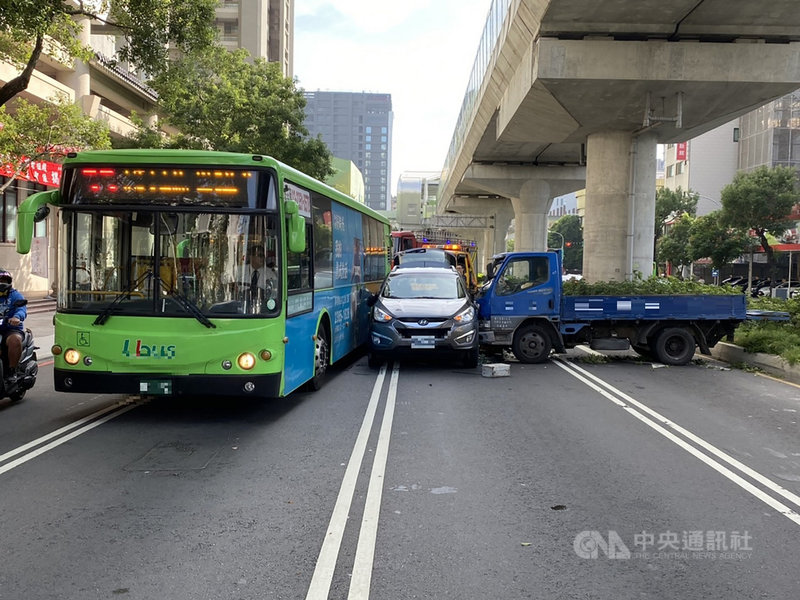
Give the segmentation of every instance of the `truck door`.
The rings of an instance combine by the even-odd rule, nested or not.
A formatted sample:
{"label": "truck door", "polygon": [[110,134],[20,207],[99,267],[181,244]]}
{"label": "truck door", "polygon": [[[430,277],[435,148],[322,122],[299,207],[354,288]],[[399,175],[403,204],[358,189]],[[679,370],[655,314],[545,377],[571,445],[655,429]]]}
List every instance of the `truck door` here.
{"label": "truck door", "polygon": [[498,317],[507,316],[532,316],[537,315],[550,316],[556,314],[558,310],[556,299],[557,287],[554,277],[558,275],[551,267],[550,257],[544,255],[522,255],[508,260],[500,273],[495,276],[494,292],[491,296],[491,314]]}

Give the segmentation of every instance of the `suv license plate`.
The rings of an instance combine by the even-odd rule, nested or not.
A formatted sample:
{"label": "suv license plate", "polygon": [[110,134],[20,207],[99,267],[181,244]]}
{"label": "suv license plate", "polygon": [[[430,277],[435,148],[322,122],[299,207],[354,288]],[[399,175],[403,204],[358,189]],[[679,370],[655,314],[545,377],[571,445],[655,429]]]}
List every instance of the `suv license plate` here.
{"label": "suv license plate", "polygon": [[435,348],[435,336],[411,336],[411,349],[431,349]]}

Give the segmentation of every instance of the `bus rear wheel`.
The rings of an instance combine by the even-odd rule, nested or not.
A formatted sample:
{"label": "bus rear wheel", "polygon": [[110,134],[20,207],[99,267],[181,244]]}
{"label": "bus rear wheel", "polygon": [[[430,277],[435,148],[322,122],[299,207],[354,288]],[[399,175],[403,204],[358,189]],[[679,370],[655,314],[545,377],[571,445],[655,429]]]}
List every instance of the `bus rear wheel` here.
{"label": "bus rear wheel", "polygon": [[327,331],[323,326],[318,330],[315,341],[314,375],[307,385],[308,389],[312,391],[318,391],[322,386],[324,378],[327,372],[330,355],[330,349]]}

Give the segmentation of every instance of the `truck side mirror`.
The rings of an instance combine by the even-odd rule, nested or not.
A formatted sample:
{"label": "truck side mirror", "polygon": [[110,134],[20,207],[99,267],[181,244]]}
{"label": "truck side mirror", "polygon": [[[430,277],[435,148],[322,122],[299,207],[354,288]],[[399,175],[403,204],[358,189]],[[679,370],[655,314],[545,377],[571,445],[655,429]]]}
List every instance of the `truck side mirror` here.
{"label": "truck side mirror", "polygon": [[486,275],[487,279],[492,279],[494,275],[494,264],[489,262],[486,266]]}

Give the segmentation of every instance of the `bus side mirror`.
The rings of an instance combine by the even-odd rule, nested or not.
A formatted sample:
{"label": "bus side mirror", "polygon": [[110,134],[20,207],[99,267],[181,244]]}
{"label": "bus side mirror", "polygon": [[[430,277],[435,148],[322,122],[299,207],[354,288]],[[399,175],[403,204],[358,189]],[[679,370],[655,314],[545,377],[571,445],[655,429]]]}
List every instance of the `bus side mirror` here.
{"label": "bus side mirror", "polygon": [[297,203],[288,199],[284,204],[287,221],[288,248],[291,253],[301,253],[305,251],[305,243],[306,239],[305,232],[305,219],[300,215]]}
{"label": "bus side mirror", "polygon": [[43,221],[48,217],[50,213],[50,208],[46,205],[38,207],[35,213],[33,219],[36,224]]}
{"label": "bus side mirror", "polygon": [[43,220],[49,213],[49,208],[46,204],[52,204],[57,205],[61,199],[58,190],[49,191],[36,193],[25,199],[20,205],[18,209],[17,220],[17,239],[16,244],[17,252],[21,254],[29,254],[33,236],[34,223]]}

